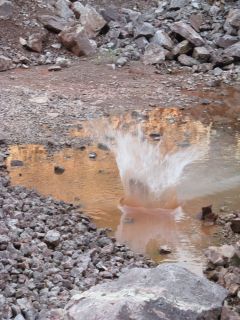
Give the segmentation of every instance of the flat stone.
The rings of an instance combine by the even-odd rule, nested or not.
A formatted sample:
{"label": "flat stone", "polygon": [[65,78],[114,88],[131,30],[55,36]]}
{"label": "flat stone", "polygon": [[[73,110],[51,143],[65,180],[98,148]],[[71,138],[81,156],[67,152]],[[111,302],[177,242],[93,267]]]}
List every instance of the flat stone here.
{"label": "flat stone", "polygon": [[48,68],[48,71],[51,71],[49,72],[54,71],[61,71],[62,70],[61,66],[55,65],[51,66]]}
{"label": "flat stone", "polygon": [[216,45],[220,47],[225,49],[225,48],[229,47],[234,44],[238,42],[238,37],[236,37],[229,35],[225,35],[218,37],[215,41]]}
{"label": "flat stone", "polygon": [[95,53],[95,48],[90,41],[86,34],[84,27],[78,24],[69,27],[67,27],[62,31],[60,32],[59,37],[60,42],[69,50],[78,56],[87,56],[91,55]]}
{"label": "flat stone", "polygon": [[11,1],[5,0],[0,0],[0,20],[3,19],[1,20],[6,20],[12,17],[13,13],[13,5]]}
{"label": "flat stone", "polygon": [[162,245],[161,247],[160,245],[159,252],[161,254],[170,254],[172,251],[170,247],[166,245]]}
{"label": "flat stone", "polygon": [[207,48],[203,47],[195,47],[193,53],[193,57],[198,60],[202,62],[207,62],[210,58],[210,53]]}
{"label": "flat stone", "polygon": [[21,160],[11,160],[11,163],[10,163],[12,167],[22,167],[24,164],[25,163]]}
{"label": "flat stone", "polygon": [[191,43],[196,46],[202,46],[204,45],[204,41],[202,37],[189,25],[184,22],[180,21],[178,22],[176,22],[171,25],[171,30],[177,34],[178,34]]}
{"label": "flat stone", "polygon": [[54,16],[48,15],[41,15],[39,18],[39,20],[47,30],[57,33],[60,33],[67,25],[68,24],[66,20],[62,18]]}
{"label": "flat stone", "polygon": [[199,32],[200,30],[200,28],[203,23],[203,17],[201,13],[197,13],[199,14],[192,14],[190,17],[190,23],[192,27],[193,27],[196,32]]}
{"label": "flat stone", "polygon": [[119,279],[93,287],[89,290],[78,294],[72,297],[65,309],[64,320],[77,320],[81,319],[90,320],[106,320],[127,319],[150,320],[156,319],[181,320],[189,320],[206,319],[217,320],[221,314],[222,304],[228,292],[222,287],[204,278],[196,275],[176,264],[168,264],[166,263],[152,269],[147,269],[135,268],[121,275]]}
{"label": "flat stone", "polygon": [[143,56],[143,63],[146,65],[160,64],[165,61],[166,52],[167,51],[160,46],[155,44],[149,44],[146,48],[145,52]]}
{"label": "flat stone", "polygon": [[192,66],[200,64],[198,63],[200,62],[195,59],[185,54],[181,54],[178,58],[178,60],[182,65],[191,67]]}
{"label": "flat stone", "polygon": [[174,44],[173,42],[166,32],[162,30],[158,30],[155,34],[151,41],[153,43],[164,47],[165,49],[170,50],[173,48]]}

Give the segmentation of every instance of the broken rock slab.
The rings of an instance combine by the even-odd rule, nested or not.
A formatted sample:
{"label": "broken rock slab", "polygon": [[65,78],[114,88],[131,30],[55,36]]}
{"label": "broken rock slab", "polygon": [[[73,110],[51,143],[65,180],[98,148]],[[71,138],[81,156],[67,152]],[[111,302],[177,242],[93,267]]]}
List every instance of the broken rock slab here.
{"label": "broken rock slab", "polygon": [[195,59],[185,54],[181,54],[178,58],[178,60],[183,66],[187,66],[191,67],[195,65],[198,65],[199,63],[200,62]]}
{"label": "broken rock slab", "polygon": [[162,30],[158,30],[155,34],[153,38],[152,39],[152,43],[154,43],[164,47],[165,49],[170,50],[173,48],[174,44],[173,42],[166,32]]}
{"label": "broken rock slab", "polygon": [[56,12],[57,15],[62,18],[66,20],[72,20],[74,18],[74,14],[70,7],[71,2],[70,2],[67,0],[57,0],[55,4]]}
{"label": "broken rock slab", "polygon": [[149,23],[148,22],[144,22],[137,25],[134,31],[134,38],[142,37],[143,36],[148,39],[149,39],[154,36],[155,32],[155,28]]}
{"label": "broken rock slab", "polygon": [[142,59],[143,59],[143,63],[146,65],[149,65],[160,64],[165,61],[166,54],[167,50],[166,50],[162,47],[156,44],[152,43],[153,44],[150,44],[146,47],[145,52]]}
{"label": "broken rock slab", "polygon": [[202,62],[207,62],[210,58],[210,53],[207,48],[203,47],[195,47],[193,53],[193,58],[194,58]]}
{"label": "broken rock slab", "polygon": [[3,71],[5,71],[11,69],[13,66],[12,60],[2,55],[0,55],[0,72]]}
{"label": "broken rock slab", "polygon": [[240,41],[232,45],[226,49],[224,50],[224,54],[227,56],[232,57],[236,60],[240,60]]}
{"label": "broken rock slab", "polygon": [[196,46],[202,46],[204,45],[204,41],[203,39],[191,26],[184,22],[180,21],[178,22],[176,22],[171,25],[171,29],[174,33],[178,34],[182,37],[187,40],[191,43]]}
{"label": "broken rock slab", "polygon": [[47,30],[57,33],[60,33],[67,25],[67,21],[64,19],[59,17],[48,15],[43,15],[38,18],[39,20]]}
{"label": "broken rock slab", "polygon": [[88,320],[109,320],[126,319],[151,320],[163,319],[174,320],[195,320],[199,319],[206,320],[217,320],[220,316],[222,308],[222,304],[227,295],[227,291],[223,287],[211,282],[205,278],[197,276],[186,269],[176,264],[167,264],[167,263],[151,269],[134,268],[122,275],[119,279],[93,287],[89,290],[73,296],[65,309],[64,320],[77,320],[81,319]]}
{"label": "broken rock slab", "polygon": [[59,39],[60,41],[66,48],[77,56],[87,56],[91,55],[95,53],[95,48],[87,36],[84,27],[78,24],[68,27],[66,27],[59,35]]}

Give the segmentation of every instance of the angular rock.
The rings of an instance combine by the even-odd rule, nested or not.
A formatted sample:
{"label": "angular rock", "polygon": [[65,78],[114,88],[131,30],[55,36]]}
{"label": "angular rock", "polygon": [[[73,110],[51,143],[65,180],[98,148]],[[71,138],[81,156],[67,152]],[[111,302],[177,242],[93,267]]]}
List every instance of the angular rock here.
{"label": "angular rock", "polygon": [[185,40],[179,43],[173,48],[172,53],[175,56],[177,56],[181,54],[186,54],[192,50],[192,45],[189,41]]}
{"label": "angular rock", "polygon": [[190,66],[190,67],[194,65],[198,65],[199,63],[200,62],[195,59],[185,54],[181,54],[178,58],[178,61],[184,66]]}
{"label": "angular rock", "polygon": [[27,41],[25,46],[30,50],[34,51],[35,52],[41,53],[43,49],[43,42],[45,35],[44,35],[40,33],[38,33],[30,35]]}
{"label": "angular rock", "polygon": [[70,67],[71,63],[72,62],[68,59],[63,57],[57,57],[56,61],[56,65],[61,66],[59,67],[65,68]]}
{"label": "angular rock", "polygon": [[134,37],[136,38],[144,36],[145,38],[149,39],[154,36],[155,30],[155,29],[150,23],[146,22],[140,24],[138,24],[135,29],[134,32]]}
{"label": "angular rock", "polygon": [[60,174],[64,173],[65,169],[64,167],[56,165],[55,167],[54,165],[54,170],[55,174]]}
{"label": "angular rock", "polygon": [[105,20],[106,21],[108,22],[113,21],[120,21],[121,19],[121,17],[119,13],[117,8],[113,6],[108,6],[106,7],[100,11],[101,14]]}
{"label": "angular rock", "polygon": [[234,311],[229,308],[224,306],[222,309],[221,318],[220,320],[239,320],[240,317],[239,314],[238,314]]}
{"label": "angular rock", "polygon": [[54,66],[50,66],[48,69],[49,72],[54,71],[61,71],[62,70],[61,66],[57,65],[52,65]]}
{"label": "angular rock", "polygon": [[[217,66],[222,67],[230,64],[234,61],[234,57],[230,56],[227,52],[224,52],[229,49],[227,48],[226,50],[222,51],[216,51],[211,54],[211,60],[214,66]],[[231,48],[230,46],[229,48]]]}
{"label": "angular rock", "polygon": [[13,5],[11,1],[5,0],[0,0],[0,21],[1,19],[5,20],[11,18],[13,14]]}
{"label": "angular rock", "polygon": [[72,10],[69,7],[70,4],[68,0],[57,0],[55,4],[56,12],[58,16],[67,20],[74,18],[74,14]]}
{"label": "angular rock", "polygon": [[43,15],[39,17],[39,20],[47,30],[57,33],[59,33],[67,26],[67,22],[66,20],[59,17],[48,15]]}
{"label": "angular rock", "polygon": [[231,227],[232,231],[236,233],[240,233],[240,218],[235,218],[237,219],[233,219],[231,222]]}
{"label": "angular rock", "polygon": [[240,28],[240,9],[230,9],[229,13],[226,20],[226,23],[229,24],[234,27],[239,28]]}
{"label": "angular rock", "polygon": [[230,56],[228,57],[233,57],[234,59],[239,60],[240,58],[240,41],[236,43],[224,50],[225,55]]}
{"label": "angular rock", "polygon": [[11,160],[11,163],[10,163],[12,167],[20,167],[24,165],[23,161],[19,160]]}
{"label": "angular rock", "polygon": [[174,44],[170,37],[169,37],[167,33],[162,30],[158,30],[155,34],[151,41],[153,43],[164,47],[165,49],[170,50],[173,48]]}
{"label": "angular rock", "polygon": [[204,45],[204,41],[202,37],[189,25],[184,22],[180,21],[172,24],[171,27],[172,31],[179,35],[190,42],[191,43],[196,46],[202,46]]}
{"label": "angular rock", "polygon": [[148,40],[144,37],[140,37],[136,39],[135,38],[135,42],[138,48],[138,49],[142,50],[146,48],[146,46],[150,45],[149,44]]}
{"label": "angular rock", "polygon": [[195,47],[193,53],[193,57],[198,60],[202,62],[207,62],[209,60],[210,56],[210,54],[207,48],[203,47]]}
{"label": "angular rock", "polygon": [[85,30],[86,33],[89,38],[95,37],[106,25],[107,23],[104,19],[92,6],[88,5],[86,5],[82,11],[80,17],[80,21]]}
{"label": "angular rock", "polygon": [[96,319],[101,320],[132,319],[145,320],[162,319],[177,320],[189,320],[206,319],[217,320],[221,313],[222,305],[223,301],[227,295],[227,291],[220,286],[215,284],[204,278],[200,277],[181,267],[175,264],[163,264],[153,269],[133,269],[122,275],[119,279],[93,287],[89,290],[72,297],[65,309],[65,319],[68,320],[92,320]]}
{"label": "angular rock", "polygon": [[172,251],[170,247],[166,245],[162,245],[161,247],[160,245],[159,252],[161,254],[170,254]]}
{"label": "angular rock", "polygon": [[171,0],[169,8],[171,10],[178,10],[184,7],[189,4],[189,0]]}
{"label": "angular rock", "polygon": [[146,48],[145,52],[143,56],[143,63],[146,65],[160,64],[164,61],[165,61],[166,52],[167,51],[160,46],[155,44],[149,44]]}
{"label": "angular rock", "polygon": [[194,14],[190,16],[190,22],[191,26],[195,29],[196,32],[199,32],[200,30],[200,28],[203,23],[203,17],[201,13],[197,13],[199,14]]}
{"label": "angular rock", "polygon": [[0,55],[0,72],[3,71],[5,71],[11,69],[13,66],[12,60],[2,55]]}
{"label": "angular rock", "polygon": [[44,238],[44,241],[48,244],[52,246],[57,246],[59,244],[60,240],[60,233],[57,231],[53,230],[49,230],[46,234]]}
{"label": "angular rock", "polygon": [[121,67],[125,65],[128,61],[129,60],[125,57],[121,57],[117,59],[116,64],[117,66]]}
{"label": "angular rock", "polygon": [[87,56],[91,55],[95,53],[95,49],[94,47],[88,38],[86,34],[85,30],[82,26],[77,24],[69,27],[66,27],[61,33],[60,31],[59,38],[60,42],[69,50],[78,56]]}
{"label": "angular rock", "polygon": [[74,2],[73,2],[71,7],[77,19],[79,19],[81,15],[84,10],[84,5],[80,4],[82,3],[78,1]]}
{"label": "angular rock", "polygon": [[218,37],[215,41],[216,45],[220,47],[225,49],[226,48],[238,42],[238,37],[236,37],[229,35],[226,35]]}

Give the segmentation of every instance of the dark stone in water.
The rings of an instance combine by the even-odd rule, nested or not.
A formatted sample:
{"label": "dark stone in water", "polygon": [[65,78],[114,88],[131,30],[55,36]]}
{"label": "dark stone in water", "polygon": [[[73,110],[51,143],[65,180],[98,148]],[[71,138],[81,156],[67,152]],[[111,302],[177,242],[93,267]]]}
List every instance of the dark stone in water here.
{"label": "dark stone in water", "polygon": [[89,155],[90,160],[91,159],[95,159],[97,156],[98,155],[94,152],[90,152]]}
{"label": "dark stone in water", "polygon": [[206,221],[208,221],[215,222],[217,218],[217,215],[216,214],[212,212],[212,205],[206,207],[202,207],[201,220]]}
{"label": "dark stone in water", "polygon": [[102,143],[98,143],[97,147],[102,150],[106,151],[110,151],[109,150],[108,146]]}
{"label": "dark stone in water", "polygon": [[232,231],[236,233],[240,233],[240,218],[235,218],[237,219],[233,219],[231,222],[231,227]]}
{"label": "dark stone in water", "polygon": [[11,166],[14,167],[20,167],[24,165],[23,161],[19,160],[12,160],[11,162]]}
{"label": "dark stone in water", "polygon": [[60,174],[64,173],[65,169],[64,167],[58,166],[56,165],[54,168],[55,175],[56,174]]}
{"label": "dark stone in water", "polygon": [[159,252],[161,254],[170,254],[172,252],[170,247],[166,245],[162,245],[161,247],[160,245]]}

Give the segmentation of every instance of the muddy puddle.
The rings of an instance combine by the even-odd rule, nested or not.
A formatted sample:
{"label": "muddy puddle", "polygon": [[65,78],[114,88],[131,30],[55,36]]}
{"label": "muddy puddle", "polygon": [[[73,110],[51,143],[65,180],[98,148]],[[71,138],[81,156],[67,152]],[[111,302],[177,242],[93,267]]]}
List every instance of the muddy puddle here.
{"label": "muddy puddle", "polygon": [[[146,254],[158,261],[175,261],[189,268],[195,272],[200,273],[204,262],[203,250],[210,245],[218,244],[218,239],[216,235],[217,227],[204,224],[196,217],[202,207],[212,205],[215,212],[240,208],[240,134],[238,122],[223,124],[223,115],[219,116],[216,121],[208,117],[197,120],[191,113],[177,109],[156,109],[143,112],[136,111],[126,115],[112,117],[107,120],[112,129],[129,134],[128,138],[119,140],[118,151],[94,144],[80,150],[68,148],[51,153],[42,145],[27,145],[11,146],[7,164],[13,185],[21,185],[35,189],[45,195],[50,195],[58,199],[82,205],[84,211],[93,218],[98,227],[109,227],[120,242],[126,244],[135,251]],[[84,123],[69,132],[69,136],[82,137],[93,133],[101,143],[106,122],[96,128],[96,123]],[[172,251],[169,255],[161,255],[158,248],[162,245],[168,245]],[[134,192],[126,195],[126,186],[131,186],[132,181],[136,181]],[[23,160],[23,167],[11,166],[11,160]],[[54,172],[54,165],[65,167],[61,175]],[[139,125],[143,133],[139,139],[134,141]],[[165,155],[156,163],[157,149]],[[161,188],[166,188],[166,192],[161,194],[161,200],[156,195]],[[96,154],[96,158],[90,158],[89,153]],[[142,144],[143,135],[146,139],[146,145]],[[158,168],[165,174],[159,175]],[[128,156],[129,163],[123,163]],[[168,205],[173,199],[175,204]],[[128,199],[123,204],[121,199]],[[135,192],[138,185],[142,187]],[[175,174],[175,182],[171,180]],[[170,183],[164,184],[164,179]],[[164,136],[164,142],[160,145]],[[158,182],[162,179],[163,183]]]}

